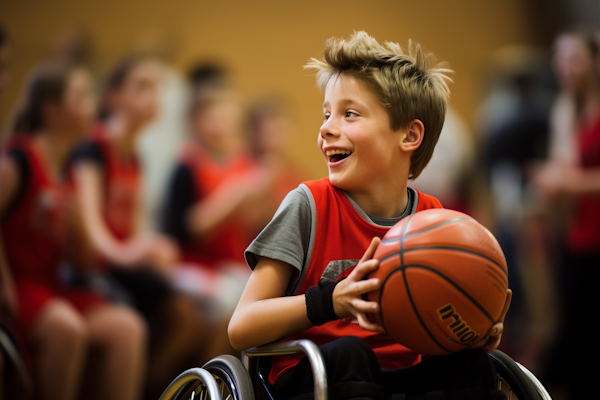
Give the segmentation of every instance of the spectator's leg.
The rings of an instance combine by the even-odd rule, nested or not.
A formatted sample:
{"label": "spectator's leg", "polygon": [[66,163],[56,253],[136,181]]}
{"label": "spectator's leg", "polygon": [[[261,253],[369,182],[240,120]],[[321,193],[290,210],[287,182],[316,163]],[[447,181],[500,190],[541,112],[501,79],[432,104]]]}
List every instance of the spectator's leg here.
{"label": "spectator's leg", "polygon": [[97,370],[98,377],[95,381],[94,390],[87,390],[84,397],[96,399],[131,400],[140,398],[146,363],[146,328],[145,324],[139,315],[131,309],[124,307],[105,305],[90,310],[86,316],[90,334],[90,343],[100,350],[99,364]]}
{"label": "spectator's leg", "polygon": [[37,361],[36,365],[38,393],[43,400],[70,400],[75,399],[78,390],[84,367],[88,341],[88,332],[85,321],[75,309],[67,302],[57,299],[51,299],[43,307],[33,326],[32,338]]}

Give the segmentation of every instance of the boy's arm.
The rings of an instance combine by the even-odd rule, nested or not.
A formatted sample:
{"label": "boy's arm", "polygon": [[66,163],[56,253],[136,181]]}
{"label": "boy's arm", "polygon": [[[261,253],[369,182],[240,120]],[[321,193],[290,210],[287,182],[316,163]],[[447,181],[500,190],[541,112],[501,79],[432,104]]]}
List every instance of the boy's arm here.
{"label": "boy's arm", "polygon": [[283,297],[295,269],[290,265],[278,260],[261,257],[252,274],[230,321],[228,328],[229,339],[234,348],[241,351],[256,346],[268,343],[288,337],[312,327],[307,315],[304,295],[291,296]]}
{"label": "boy's arm", "polygon": [[[229,324],[228,333],[231,344],[237,351],[287,338],[314,326],[307,316],[306,295],[284,296],[285,292],[295,270],[292,266],[284,262],[264,257],[261,257],[253,272]],[[341,318],[354,317],[363,328],[376,331],[383,331],[381,327],[369,321],[365,313],[378,311],[378,303],[362,300],[364,294],[379,288],[380,284],[378,279],[363,280],[364,276],[378,267],[378,262],[371,259],[380,240],[375,238],[360,262],[351,274],[337,285],[333,293],[333,304],[336,315]]]}

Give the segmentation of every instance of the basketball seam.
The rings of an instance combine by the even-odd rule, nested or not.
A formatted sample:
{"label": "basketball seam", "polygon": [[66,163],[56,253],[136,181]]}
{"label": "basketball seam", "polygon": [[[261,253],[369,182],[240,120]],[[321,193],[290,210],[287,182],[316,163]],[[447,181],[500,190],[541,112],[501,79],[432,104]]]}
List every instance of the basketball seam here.
{"label": "basketball seam", "polygon": [[405,272],[406,268],[403,268],[402,271],[404,279],[405,286],[413,311],[417,317],[423,328],[431,339],[441,348],[448,352],[452,352],[444,346],[435,338],[426,325],[423,320],[414,302],[406,276]]}
{"label": "basketball seam", "polygon": [[[403,228],[402,236],[401,236],[399,253],[400,254],[401,268],[404,264],[403,253],[403,248],[404,242],[403,238],[407,228],[411,220],[415,214],[411,214],[408,218]],[[379,302],[380,308],[379,313],[381,322],[385,331],[387,332],[384,321],[383,317],[382,296],[384,291],[384,287],[389,277],[389,273],[386,278],[382,283],[379,294]],[[385,239],[381,240],[385,242]],[[393,254],[398,254],[397,252]]]}
{"label": "basketball seam", "polygon": [[493,324],[497,322],[491,314],[474,298],[464,289],[453,280],[446,275],[439,271],[431,267],[425,265],[417,264],[411,264],[403,267],[405,269],[409,267],[414,267],[426,269],[439,275],[445,279],[449,282],[469,299],[476,307],[480,309],[481,312],[485,314],[485,315]]}
{"label": "basketball seam", "polygon": [[400,239],[400,248],[401,266],[405,265],[404,264],[404,257],[403,253],[404,247],[404,241],[406,233],[406,229],[407,230],[411,220],[416,214],[417,213],[410,215],[403,227],[402,235]]}
{"label": "basketball seam", "polygon": [[409,220],[403,227],[403,232],[401,237],[391,238],[385,238],[381,241],[385,243],[392,242],[415,236],[417,235],[454,222],[466,220],[476,222],[476,221],[471,218],[459,217],[461,218],[456,218],[438,223],[438,224],[425,228],[419,231],[413,232],[407,235],[406,236],[406,231]]}
{"label": "basketball seam", "polygon": [[[400,251],[401,253],[419,250],[444,250],[464,252],[472,254],[483,258],[495,264],[502,272],[508,280],[508,274],[505,270],[502,265],[490,257],[487,256],[474,250],[451,246],[418,246],[406,250],[402,249],[398,252],[392,253],[385,256],[379,260],[380,263],[396,255],[400,255]],[[402,259],[403,261],[403,255],[401,255]],[[403,263],[400,264],[403,265]]]}
{"label": "basketball seam", "polygon": [[404,272],[405,268],[401,266],[401,267],[395,269],[388,274],[382,283],[380,290],[379,296],[380,312],[380,319],[384,329],[387,333],[383,316],[382,298],[385,288],[386,284],[389,279],[394,273],[398,271],[402,272],[404,280],[405,287],[411,306],[421,325],[428,335],[439,347],[448,352],[452,352],[441,344],[431,333],[428,328],[424,323],[414,303],[406,277]]}

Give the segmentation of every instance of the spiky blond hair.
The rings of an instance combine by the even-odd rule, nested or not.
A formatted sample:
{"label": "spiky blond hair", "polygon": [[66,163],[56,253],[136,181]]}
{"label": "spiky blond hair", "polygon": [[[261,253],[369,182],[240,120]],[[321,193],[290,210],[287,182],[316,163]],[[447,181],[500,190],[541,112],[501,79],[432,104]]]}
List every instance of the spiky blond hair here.
{"label": "spiky blond hair", "polygon": [[411,165],[408,178],[416,178],[428,163],[438,140],[445,118],[446,106],[450,93],[448,84],[451,80],[448,75],[454,71],[447,68],[447,63],[439,63],[433,54],[424,50],[420,45],[409,40],[406,53],[398,43],[386,42],[382,45],[364,31],[357,31],[348,40],[332,37],[326,41],[322,59],[311,58],[304,68],[316,70],[317,85],[323,91],[331,79],[343,74],[347,74],[366,82],[374,91],[380,103],[387,111],[390,117],[390,127],[394,130],[408,127],[413,120],[418,119],[425,125],[425,133],[421,146],[411,154]]}

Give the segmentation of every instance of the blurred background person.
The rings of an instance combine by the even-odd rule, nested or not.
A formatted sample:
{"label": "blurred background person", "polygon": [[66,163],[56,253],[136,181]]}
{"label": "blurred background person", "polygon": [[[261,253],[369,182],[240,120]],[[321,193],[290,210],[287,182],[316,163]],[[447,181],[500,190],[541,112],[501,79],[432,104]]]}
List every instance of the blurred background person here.
{"label": "blurred background person", "polygon": [[112,306],[100,296],[87,289],[67,288],[60,276],[61,260],[66,259],[83,273],[89,265],[89,247],[82,226],[77,202],[65,179],[65,169],[69,151],[88,131],[95,112],[95,103],[90,78],[86,71],[73,65],[47,64],[36,69],[30,77],[21,108],[6,144],[6,151],[0,160],[0,211],[1,217],[0,266],[4,303],[18,319],[28,339],[35,361],[36,395],[43,399],[73,399],[78,396],[89,350],[100,350],[94,359],[92,380],[95,390],[85,396],[97,398],[134,399],[139,397],[144,361],[145,327],[137,314],[124,307]]}
{"label": "blurred background person", "polygon": [[258,98],[251,104],[247,113],[246,126],[250,151],[260,171],[265,175],[266,187],[263,192],[254,197],[254,201],[249,204],[245,213],[254,231],[254,237],[263,229],[270,220],[286,195],[303,181],[302,177],[306,175],[287,157],[286,151],[294,133],[294,126],[286,100],[282,96],[270,95]]}
{"label": "blurred background person", "polygon": [[415,188],[438,198],[445,208],[451,209],[471,214],[469,202],[466,191],[467,180],[475,164],[476,158],[472,132],[466,122],[452,107],[448,107],[443,127],[437,144],[429,164],[422,172],[417,179],[409,185]]}
{"label": "blurred background person", "polygon": [[589,326],[589,317],[600,303],[596,294],[595,282],[600,276],[600,172],[600,68],[599,45],[595,32],[585,29],[572,29],[559,34],[555,41],[554,52],[554,67],[562,91],[554,111],[564,119],[554,119],[555,129],[563,129],[552,137],[557,142],[550,146],[552,158],[535,176],[536,187],[539,195],[551,205],[556,205],[561,200],[569,200],[571,205],[564,234],[564,258],[559,271],[560,297],[562,301],[561,316],[555,350],[549,358],[546,380],[551,383],[564,382],[569,399],[591,398],[594,392],[593,381],[600,372],[599,363],[587,361],[597,359],[600,350],[594,345],[582,352],[572,348]]}
{"label": "blurred background person", "polygon": [[136,52],[153,55],[160,59],[162,66],[161,77],[158,88],[158,97],[159,105],[156,117],[145,126],[139,136],[137,149],[144,171],[142,184],[145,202],[144,213],[143,217],[153,229],[160,229],[162,205],[172,167],[177,161],[180,149],[185,139],[186,125],[186,110],[188,94],[188,89],[183,75],[180,70],[172,65],[179,51],[179,39],[171,30],[163,29],[153,29],[142,34],[133,47]]}
{"label": "blurred background person", "polygon": [[532,197],[528,172],[531,166],[545,157],[548,137],[548,117],[554,91],[548,64],[549,59],[543,51],[535,47],[524,45],[510,45],[499,49],[494,55],[489,94],[479,108],[477,126],[482,135],[478,153],[478,163],[483,168],[474,175],[484,189],[485,196],[478,196],[484,200],[483,217],[503,248],[510,271],[509,282],[515,293],[507,319],[507,327],[501,348],[534,371],[537,367],[538,357],[545,349],[555,322],[547,310],[553,303],[551,278],[552,274],[551,239],[538,203]]}
{"label": "blurred background person", "polygon": [[262,179],[242,135],[242,109],[239,97],[225,69],[214,63],[201,63],[190,72],[191,94],[188,118],[189,136],[181,151],[181,157],[173,172],[164,201],[163,230],[181,246],[183,264],[176,273],[175,279],[179,286],[187,289],[207,299],[216,325],[213,344],[209,346],[210,355],[217,355],[220,349],[227,349],[229,353],[236,353],[231,347],[226,332],[227,324],[249,276],[244,258],[244,251],[251,241],[252,227],[246,214],[253,211],[247,208],[263,187]]}
{"label": "blurred background person", "polygon": [[94,248],[101,256],[101,264],[108,277],[108,292],[115,298],[132,304],[143,314],[150,328],[150,342],[147,385],[146,391],[148,398],[157,398],[174,376],[183,369],[198,364],[196,348],[202,341],[203,325],[199,308],[191,298],[173,288],[169,283],[168,277],[179,256],[177,246],[167,237],[149,232],[142,217],[144,204],[140,186],[142,171],[136,152],[136,141],[141,130],[156,114],[158,106],[157,89],[161,74],[161,64],[153,57],[145,55],[133,55],[124,59],[115,66],[109,74],[104,87],[101,108],[102,121],[96,124],[89,139],[80,145],[74,154],[71,168],[83,216],[84,225]]}

